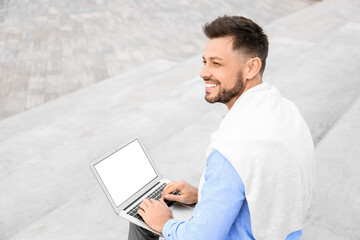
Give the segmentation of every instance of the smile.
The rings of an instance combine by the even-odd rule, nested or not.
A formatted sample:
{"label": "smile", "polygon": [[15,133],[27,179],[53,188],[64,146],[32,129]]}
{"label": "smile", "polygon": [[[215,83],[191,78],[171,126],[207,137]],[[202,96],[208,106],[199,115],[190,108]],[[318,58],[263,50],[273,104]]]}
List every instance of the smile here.
{"label": "smile", "polygon": [[205,92],[209,93],[213,91],[215,91],[216,87],[220,85],[219,83],[213,83],[215,82],[209,83],[210,82],[205,82]]}
{"label": "smile", "polygon": [[205,84],[206,88],[212,88],[217,86],[220,84],[209,84],[207,83]]}

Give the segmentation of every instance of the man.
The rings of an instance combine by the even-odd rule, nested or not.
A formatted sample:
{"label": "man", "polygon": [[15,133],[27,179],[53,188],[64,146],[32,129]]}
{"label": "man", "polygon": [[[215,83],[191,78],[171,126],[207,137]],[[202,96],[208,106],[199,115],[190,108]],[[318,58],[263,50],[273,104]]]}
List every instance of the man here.
{"label": "man", "polygon": [[[192,218],[185,222],[180,222],[172,218],[172,213],[162,199],[160,201],[145,199],[141,204],[138,212],[150,227],[168,239],[282,239],[291,240],[298,239],[302,234],[303,222],[308,208],[314,177],[314,155],[312,139],[308,127],[293,103],[282,97],[276,88],[262,81],[268,50],[268,40],[262,29],[252,21],[243,17],[233,16],[223,16],[204,26],[204,33],[210,39],[203,55],[204,66],[200,74],[205,83],[205,99],[210,103],[220,102],[225,104],[229,110],[216,132],[212,135],[210,145],[207,152],[207,165],[198,189],[183,181],[170,182],[164,190],[162,198],[188,204],[196,203]],[[158,239],[155,235],[134,225],[130,225],[129,239]],[[175,190],[180,190],[180,196],[170,195]]]}

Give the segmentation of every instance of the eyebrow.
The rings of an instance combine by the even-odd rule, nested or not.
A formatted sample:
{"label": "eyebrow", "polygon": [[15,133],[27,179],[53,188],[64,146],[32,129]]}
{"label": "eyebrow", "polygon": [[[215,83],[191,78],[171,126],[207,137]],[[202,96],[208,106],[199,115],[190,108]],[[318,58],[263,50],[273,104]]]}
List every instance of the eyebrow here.
{"label": "eyebrow", "polygon": [[[218,60],[223,61],[223,59],[219,57],[215,56],[213,57],[208,58],[211,60]],[[203,59],[205,59],[204,55],[203,57],[202,55]]]}

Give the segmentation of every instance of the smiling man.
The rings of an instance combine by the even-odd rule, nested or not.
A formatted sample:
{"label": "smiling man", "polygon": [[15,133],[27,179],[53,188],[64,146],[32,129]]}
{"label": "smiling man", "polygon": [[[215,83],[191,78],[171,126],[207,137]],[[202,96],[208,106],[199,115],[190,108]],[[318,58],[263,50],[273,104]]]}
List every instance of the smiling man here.
{"label": "smiling man", "polygon": [[[232,36],[223,36],[225,37],[213,38],[209,41],[203,56],[204,67],[200,74],[200,76],[204,79],[206,88],[205,89],[206,92],[205,99],[210,103],[220,102],[226,104],[229,110],[237,99],[243,92],[252,87],[261,83],[261,76],[253,76],[253,81],[249,81],[247,85],[243,82],[243,76],[246,63],[245,58],[241,56],[241,52],[237,53],[233,51],[233,42],[234,40]],[[259,58],[253,58],[249,64],[252,69],[249,69],[251,75],[260,70],[261,62]]]}
{"label": "smiling man", "polygon": [[[205,83],[205,99],[210,103],[220,102],[226,105],[229,110],[216,132],[212,135],[210,144],[207,150],[207,166],[202,176],[198,189],[183,181],[170,182],[164,190],[162,198],[187,204],[196,203],[192,218],[184,222],[173,219],[171,211],[162,199],[160,201],[145,199],[142,203],[138,212],[149,226],[167,239],[253,239],[296,240],[302,235],[303,224],[309,204],[314,178],[314,152],[312,140],[308,127],[295,105],[283,97],[276,88],[262,81],[268,50],[268,40],[261,27],[247,18],[235,16],[223,16],[204,26],[204,33],[210,39],[203,54],[204,66],[200,74]],[[128,239],[158,239],[157,235],[131,224]],[[181,191],[179,196],[169,194],[177,190]]]}

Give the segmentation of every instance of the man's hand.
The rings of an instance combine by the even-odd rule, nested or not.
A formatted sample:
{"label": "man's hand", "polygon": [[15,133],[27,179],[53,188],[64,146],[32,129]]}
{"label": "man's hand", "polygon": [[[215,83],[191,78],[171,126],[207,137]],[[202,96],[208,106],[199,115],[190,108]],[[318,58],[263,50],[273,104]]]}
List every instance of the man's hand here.
{"label": "man's hand", "polygon": [[149,226],[151,228],[156,231],[156,232],[161,233],[163,227],[167,221],[173,218],[172,212],[171,210],[166,204],[163,199],[159,201],[152,199],[144,199],[140,205],[139,208],[138,213],[144,220]]}
{"label": "man's hand", "polygon": [[[170,201],[175,201],[186,204],[193,204],[198,202],[198,189],[196,188],[184,181],[175,181],[167,184],[163,191],[162,195],[162,199],[166,199]],[[180,191],[180,195],[176,195],[170,194],[177,190]]]}

